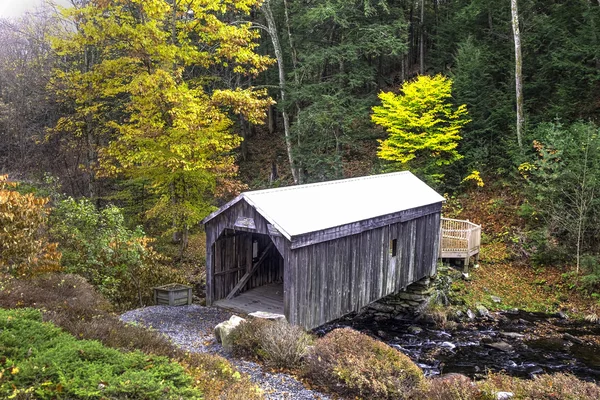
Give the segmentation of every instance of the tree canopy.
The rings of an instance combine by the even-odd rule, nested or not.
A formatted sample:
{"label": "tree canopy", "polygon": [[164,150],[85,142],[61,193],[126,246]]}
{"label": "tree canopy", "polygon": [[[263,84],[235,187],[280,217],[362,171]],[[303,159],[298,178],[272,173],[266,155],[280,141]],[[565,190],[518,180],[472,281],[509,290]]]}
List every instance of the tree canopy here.
{"label": "tree canopy", "polygon": [[383,92],[378,95],[383,105],[373,107],[372,122],[385,128],[389,134],[388,138],[380,141],[378,156],[383,159],[392,162],[395,168],[414,168],[436,180],[442,179],[443,175],[441,168],[462,158],[457,149],[461,137],[460,130],[469,122],[466,105],[454,106],[451,101],[452,80],[441,75],[431,76],[420,76],[413,81],[407,82],[401,86],[399,95],[392,92]]}
{"label": "tree canopy", "polygon": [[88,150],[87,168],[90,174],[143,178],[159,197],[147,215],[171,224],[172,229],[184,233],[211,211],[213,197],[240,186],[235,183],[236,169],[232,152],[240,144],[240,138],[231,131],[231,115],[241,114],[252,123],[261,123],[271,102],[265,91],[219,82],[214,69],[228,69],[232,75],[255,76],[270,65],[270,58],[254,52],[258,35],[247,23],[234,23],[230,19],[235,15],[248,13],[258,2],[254,0],[213,1],[184,3],[161,0],[114,0],[110,1],[93,1],[82,7],[65,10],[65,14],[76,26],[76,32],[55,39],[54,48],[67,62],[63,68],[56,69],[53,86],[62,92],[63,100],[70,105],[72,112],[60,118],[54,130],[85,137]]}

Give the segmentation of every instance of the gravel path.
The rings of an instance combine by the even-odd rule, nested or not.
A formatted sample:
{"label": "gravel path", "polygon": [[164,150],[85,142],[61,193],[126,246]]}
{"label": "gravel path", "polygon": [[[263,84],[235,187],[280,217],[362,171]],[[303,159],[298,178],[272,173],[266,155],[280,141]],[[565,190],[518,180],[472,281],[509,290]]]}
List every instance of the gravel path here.
{"label": "gravel path", "polygon": [[252,362],[235,358],[225,352],[212,334],[213,328],[219,323],[229,319],[233,314],[223,310],[195,305],[177,307],[163,306],[153,306],[129,311],[121,315],[121,320],[130,323],[137,323],[156,330],[165,334],[179,347],[192,352],[207,352],[219,354],[232,362],[240,371],[249,375],[251,380],[263,389],[266,399],[278,400],[282,399],[307,400],[321,399],[325,400],[330,398],[321,393],[307,389],[300,382],[290,375],[265,371],[259,364]]}

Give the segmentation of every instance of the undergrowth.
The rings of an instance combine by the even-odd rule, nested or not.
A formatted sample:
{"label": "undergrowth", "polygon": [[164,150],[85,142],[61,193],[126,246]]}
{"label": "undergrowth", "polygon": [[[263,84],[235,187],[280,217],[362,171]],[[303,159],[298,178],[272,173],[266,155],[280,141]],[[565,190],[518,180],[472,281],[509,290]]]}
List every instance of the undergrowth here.
{"label": "undergrowth", "polygon": [[0,344],[3,356],[0,360],[0,393],[4,396],[22,397],[29,396],[42,399],[60,398],[84,398],[97,399],[104,398],[127,399],[202,399],[202,393],[194,384],[194,380],[182,366],[162,356],[150,356],[139,351],[123,352],[106,347],[97,341],[79,340],[48,323],[43,323],[40,311],[31,309],[11,310],[0,310]]}
{"label": "undergrowth", "polygon": [[78,339],[96,340],[109,347],[129,352],[138,350],[148,355],[168,357],[174,361],[178,362],[193,379],[197,388],[203,392],[206,399],[255,399],[262,398],[259,389],[249,381],[248,377],[239,373],[227,360],[219,356],[200,353],[188,353],[178,348],[160,333],[143,327],[121,322],[115,314],[111,313],[111,307],[104,297],[82,278],[78,275],[66,274],[54,274],[30,280],[19,280],[15,279],[3,280],[0,292],[0,307],[9,308],[36,307],[43,312],[43,320],[55,324]]}

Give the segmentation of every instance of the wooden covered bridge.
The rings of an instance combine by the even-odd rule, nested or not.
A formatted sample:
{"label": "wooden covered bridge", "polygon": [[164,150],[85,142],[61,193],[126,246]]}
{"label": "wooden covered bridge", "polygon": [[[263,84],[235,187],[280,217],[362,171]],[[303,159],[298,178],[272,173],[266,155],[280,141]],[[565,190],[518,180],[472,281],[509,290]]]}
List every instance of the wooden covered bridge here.
{"label": "wooden covered bridge", "polygon": [[264,311],[284,315],[290,323],[313,328],[355,311],[387,295],[401,291],[414,282],[435,274],[439,252],[442,197],[408,171],[381,175],[243,193],[204,220],[207,237],[207,303],[244,312]]}

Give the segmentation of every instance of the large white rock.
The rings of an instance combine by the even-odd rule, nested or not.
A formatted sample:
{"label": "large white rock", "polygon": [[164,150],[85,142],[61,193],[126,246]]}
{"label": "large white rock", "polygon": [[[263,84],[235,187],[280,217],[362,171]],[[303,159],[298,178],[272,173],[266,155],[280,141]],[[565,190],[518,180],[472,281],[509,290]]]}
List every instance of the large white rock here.
{"label": "large white rock", "polygon": [[226,351],[232,351],[232,347],[233,343],[231,340],[231,334],[232,330],[246,320],[238,316],[234,315],[228,320],[218,324],[214,329],[214,334],[218,342],[220,342]]}

